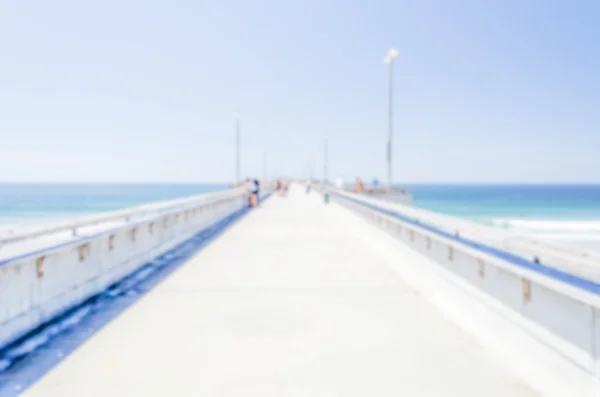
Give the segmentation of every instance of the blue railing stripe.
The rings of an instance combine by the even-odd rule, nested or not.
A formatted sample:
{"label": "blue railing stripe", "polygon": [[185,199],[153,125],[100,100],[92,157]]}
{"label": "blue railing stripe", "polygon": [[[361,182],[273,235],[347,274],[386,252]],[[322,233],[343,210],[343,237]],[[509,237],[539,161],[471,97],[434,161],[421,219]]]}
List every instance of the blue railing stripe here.
{"label": "blue railing stripe", "polygon": [[333,194],[349,201],[354,202],[365,207],[400,220],[427,231],[459,243],[523,268],[528,269],[565,283],[600,296],[600,283],[539,263],[535,262],[505,251],[459,236],[457,236],[432,226],[420,222],[414,219],[395,211],[384,209],[338,193],[332,192]]}
{"label": "blue railing stripe", "polygon": [[[28,333],[19,340],[4,346],[0,346],[0,397],[16,397],[33,384],[82,344],[162,281],[169,275],[250,211],[246,205],[200,231],[193,236],[153,259],[101,292],[74,306]],[[260,200],[264,201],[272,195],[268,190]]]}
{"label": "blue railing stripe", "polygon": [[[166,216],[171,216],[179,213],[179,211],[175,211],[159,214],[154,217],[131,222],[119,226],[113,227],[93,233],[80,236],[76,236],[63,242],[57,243],[53,243],[48,246],[28,251],[9,257],[0,260],[0,267],[8,265],[17,262],[27,260],[32,260],[39,256],[43,256],[62,249],[69,246],[76,246],[98,238],[98,237],[107,236],[138,227],[147,223],[156,221]],[[245,203],[239,206],[244,207]]]}

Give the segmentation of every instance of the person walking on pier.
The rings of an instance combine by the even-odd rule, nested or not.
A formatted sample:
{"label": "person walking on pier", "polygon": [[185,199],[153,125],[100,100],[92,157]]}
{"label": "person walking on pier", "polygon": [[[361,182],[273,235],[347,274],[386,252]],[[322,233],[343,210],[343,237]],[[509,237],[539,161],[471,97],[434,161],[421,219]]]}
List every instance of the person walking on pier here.
{"label": "person walking on pier", "polygon": [[287,179],[283,179],[282,183],[282,187],[283,191],[282,193],[283,197],[286,197],[288,193],[289,187],[289,181]]}
{"label": "person walking on pier", "polygon": [[258,195],[258,186],[255,182],[257,181],[249,179],[248,177],[247,181],[249,193],[248,202],[249,207],[252,208],[256,206],[257,205]]}
{"label": "person walking on pier", "polygon": [[253,181],[253,185],[254,193],[256,197],[256,205],[260,205],[260,184],[258,179],[254,179]]}
{"label": "person walking on pier", "polygon": [[356,178],[356,183],[355,190],[360,193],[364,192],[364,184],[361,178],[359,177]]}

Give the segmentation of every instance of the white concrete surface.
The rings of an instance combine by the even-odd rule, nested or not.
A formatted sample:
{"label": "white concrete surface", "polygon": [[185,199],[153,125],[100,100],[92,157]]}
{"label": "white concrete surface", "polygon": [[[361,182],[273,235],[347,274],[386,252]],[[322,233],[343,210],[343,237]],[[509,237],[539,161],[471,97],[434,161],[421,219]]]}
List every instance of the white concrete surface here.
{"label": "white concrete surface", "polygon": [[[134,271],[152,259],[226,216],[246,206],[247,199],[244,191],[229,191],[212,195],[208,199],[189,207],[185,206],[128,223],[119,227],[103,231],[95,235],[85,235],[60,245],[33,252],[29,251],[16,258],[0,259],[0,349],[90,297],[103,291],[109,286]],[[37,239],[14,241],[18,245],[27,244]],[[51,238],[49,234],[38,236],[41,240]],[[81,225],[83,231],[91,227]]]}
{"label": "white concrete surface", "polygon": [[[413,220],[417,220],[422,224],[431,226],[451,234],[459,233],[463,237],[530,260],[536,257],[544,264],[590,279],[600,282],[600,258],[597,253],[580,251],[574,247],[569,247],[554,244],[550,241],[539,240],[532,235],[509,229],[504,229],[488,226],[471,221],[411,206],[380,199],[376,196],[368,194],[358,194],[339,189],[328,188],[329,190],[340,195],[372,205],[395,212]],[[318,185],[314,187],[322,190],[323,186]]]}
{"label": "white concrete surface", "polygon": [[[536,388],[570,390],[575,387],[582,392],[576,396],[600,396],[600,324],[600,295],[583,287],[570,284],[565,280],[528,269],[460,242],[423,229],[418,225],[386,215],[333,194],[335,202],[345,205],[353,213],[363,218],[366,222],[351,222],[369,242],[373,248],[388,240],[394,243],[386,257],[398,267],[398,271],[414,286],[423,284],[418,280],[430,278],[425,284],[433,284],[434,288],[427,288],[437,297],[435,306],[445,306],[445,312],[459,313],[455,321],[465,324],[464,317],[472,317],[474,321],[466,321],[468,329],[475,323],[477,332],[489,340],[490,333],[500,337],[503,350],[510,350],[518,354],[510,354],[512,366],[518,365],[528,373],[532,368],[537,375],[528,377],[529,382],[535,384]],[[522,336],[511,337],[504,327],[489,328],[490,316],[482,316],[482,311],[473,307],[473,302],[480,304],[488,311],[503,318],[502,323],[510,328],[520,328]],[[457,293],[443,288],[444,280],[449,280],[465,296],[451,299]],[[399,256],[414,258],[407,261],[393,261]],[[437,277],[428,277],[426,268],[431,268]],[[339,219],[349,223],[349,217],[345,216]],[[449,301],[453,307],[447,310]],[[534,353],[523,355],[525,351]],[[552,394],[560,396],[570,394]]]}
{"label": "white concrete surface", "polygon": [[[529,310],[517,311],[482,288],[464,277],[468,268],[465,263],[461,263],[467,256],[458,255],[458,247],[455,251],[455,262],[444,262],[446,251],[440,255],[431,255],[437,248],[432,236],[430,251],[426,249],[426,245],[419,233],[415,232],[412,241],[407,227],[403,227],[400,234],[395,222],[375,221],[366,222],[360,216],[348,216],[349,212],[358,215],[357,211],[348,208],[347,212],[337,211],[339,221],[344,223],[344,228],[355,231],[371,247],[375,255],[389,264],[412,286],[418,289],[420,293],[448,318],[475,337],[478,343],[496,353],[497,358],[510,368],[542,395],[556,397],[572,396],[585,397],[600,397],[600,384],[593,367],[590,372],[567,356],[561,348],[570,345],[570,341],[552,335],[552,326],[546,328],[532,323],[526,315]],[[564,319],[572,314],[568,306],[563,307],[555,300],[550,308],[554,314],[548,317],[558,325],[591,329],[596,336],[590,339],[600,340],[600,334],[593,324],[600,324],[600,317]],[[488,266],[494,264],[486,259],[483,278],[475,277],[486,284],[501,283],[505,281],[494,276],[495,271]],[[545,297],[538,294],[532,283],[532,301],[544,301]],[[476,261],[470,270],[475,276],[478,272]],[[521,287],[513,288],[513,294],[521,295]],[[464,271],[456,272],[457,268]],[[397,260],[399,256],[404,260]]]}
{"label": "white concrete surface", "polygon": [[[0,262],[15,257],[50,248],[56,245],[66,243],[95,235],[102,232],[135,223],[139,223],[157,218],[166,213],[174,213],[187,208],[194,208],[217,198],[246,194],[246,190],[242,188],[210,192],[184,198],[152,203],[114,211],[88,214],[72,219],[62,219],[49,222],[43,222],[10,227],[0,224]],[[272,182],[265,182],[265,189],[271,186]]]}
{"label": "white concrete surface", "polygon": [[116,229],[127,225],[128,222],[122,221],[116,221],[108,222],[98,225],[83,227],[77,231],[77,235],[74,237],[72,231],[64,231],[48,235],[38,237],[34,239],[22,241],[5,245],[0,247],[0,260],[5,260],[27,254],[31,252],[40,251],[50,248],[54,246],[78,240],[98,234],[112,229]]}
{"label": "white concrete surface", "polygon": [[[135,396],[486,396],[513,397],[538,395],[515,375],[499,364],[497,357],[448,320],[417,291],[404,282],[391,263],[344,221],[344,209],[335,205],[324,205],[315,194],[307,198],[299,188],[293,187],[289,198],[273,197],[195,257],[134,306],[103,329],[24,394],[28,397]],[[394,263],[411,259],[394,257]]]}

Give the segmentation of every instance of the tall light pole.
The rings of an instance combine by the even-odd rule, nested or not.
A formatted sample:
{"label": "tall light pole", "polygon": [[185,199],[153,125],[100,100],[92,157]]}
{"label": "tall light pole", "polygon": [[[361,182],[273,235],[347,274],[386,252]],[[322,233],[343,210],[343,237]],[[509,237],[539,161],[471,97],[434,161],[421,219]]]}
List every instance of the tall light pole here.
{"label": "tall light pole", "polygon": [[241,179],[240,170],[240,115],[237,111],[235,116],[236,118],[236,185],[240,183]]}
{"label": "tall light pole", "polygon": [[325,137],[324,146],[324,169],[323,180],[323,184],[327,184],[328,174],[328,139],[329,138]]}
{"label": "tall light pole", "polygon": [[267,152],[264,153],[263,162],[263,181],[266,181],[267,179]]}
{"label": "tall light pole", "polygon": [[398,51],[392,47],[388,51],[384,59],[385,64],[389,65],[389,87],[388,110],[388,135],[387,150],[388,172],[388,187],[391,191],[393,187],[392,166],[392,147],[393,125],[393,63],[394,59],[398,56]]}

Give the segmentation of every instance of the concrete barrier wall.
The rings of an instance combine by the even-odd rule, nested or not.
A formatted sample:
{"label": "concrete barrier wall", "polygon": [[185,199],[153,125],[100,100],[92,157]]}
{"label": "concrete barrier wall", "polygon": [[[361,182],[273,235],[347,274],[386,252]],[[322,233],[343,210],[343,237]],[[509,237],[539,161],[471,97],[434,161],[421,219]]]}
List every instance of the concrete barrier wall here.
{"label": "concrete barrier wall", "polygon": [[[25,334],[107,288],[161,253],[166,251],[219,220],[247,205],[247,194],[245,189],[237,189],[175,202],[176,206],[171,202],[164,205],[154,205],[152,214],[145,214],[142,220],[132,221],[117,228],[109,229],[92,236],[72,240],[66,243],[6,260],[0,261],[0,349]],[[113,219],[115,215],[107,214],[104,219]],[[136,211],[129,211],[128,216],[135,217]],[[149,206],[144,206],[140,211],[145,211]],[[76,229],[78,224],[68,225]],[[101,218],[93,217],[96,222]],[[85,219],[81,224],[87,224]]]}
{"label": "concrete barrier wall", "polygon": [[[390,209],[407,218],[417,220],[421,223],[453,235],[457,234],[465,239],[469,239],[506,252],[517,255],[530,261],[536,258],[542,263],[600,282],[600,269],[598,265],[600,258],[596,257],[591,253],[566,249],[562,247],[543,242],[524,234],[505,229],[494,228],[463,219],[422,209],[400,202],[391,203],[369,195],[355,194],[327,186],[331,192],[345,193],[368,202],[373,199],[385,208]],[[322,190],[323,185],[315,187]]]}
{"label": "concrete barrier wall", "polygon": [[512,261],[510,256],[499,256],[491,252],[449,237],[419,223],[394,216],[388,203],[338,191],[330,190],[331,197],[336,202],[347,207],[432,260],[448,273],[472,287],[482,292],[484,303],[518,326],[555,353],[586,373],[596,377],[600,375],[600,284],[563,272],[548,272],[546,268],[531,261],[529,266]]}
{"label": "concrete barrier wall", "polygon": [[407,206],[413,206],[413,200],[411,192],[407,190],[402,189],[398,189],[390,190],[386,187],[378,188],[367,188],[364,192],[358,193],[355,188],[346,187],[342,190],[349,193],[354,193],[358,194],[362,196],[383,200]]}

